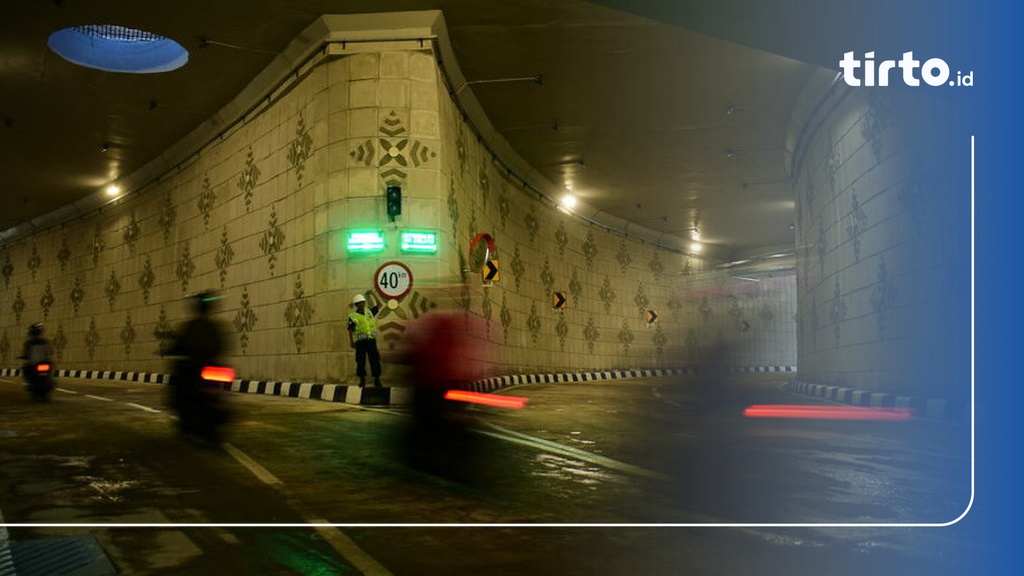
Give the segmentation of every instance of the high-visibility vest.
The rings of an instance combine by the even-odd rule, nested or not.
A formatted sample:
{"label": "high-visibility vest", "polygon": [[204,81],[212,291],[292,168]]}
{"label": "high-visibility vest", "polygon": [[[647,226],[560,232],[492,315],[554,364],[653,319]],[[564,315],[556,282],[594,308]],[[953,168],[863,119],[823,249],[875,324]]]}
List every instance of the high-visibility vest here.
{"label": "high-visibility vest", "polygon": [[375,338],[377,325],[376,320],[371,311],[367,310],[365,313],[361,314],[357,312],[350,312],[349,319],[354,325],[353,335],[356,341]]}

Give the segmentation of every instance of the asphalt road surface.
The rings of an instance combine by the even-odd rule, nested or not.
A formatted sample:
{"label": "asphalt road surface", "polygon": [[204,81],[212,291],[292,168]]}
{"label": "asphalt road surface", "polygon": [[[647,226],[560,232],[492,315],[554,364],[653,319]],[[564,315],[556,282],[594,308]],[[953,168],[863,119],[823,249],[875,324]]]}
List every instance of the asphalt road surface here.
{"label": "asphalt road surface", "polygon": [[402,407],[373,408],[269,396],[227,394],[234,417],[220,446],[204,448],[177,436],[161,385],[63,379],[47,404],[32,402],[17,379],[0,379],[0,508],[13,542],[77,534],[93,534],[120,575],[543,574],[790,574],[965,574],[986,543],[971,541],[958,519],[971,505],[971,428],[915,418],[907,422],[744,418],[741,410],[752,404],[809,404],[817,401],[785,393],[778,376],[752,375],[723,380],[674,377],[515,387],[501,394],[530,398],[524,410],[474,406],[464,414],[474,431],[447,446],[433,446],[418,468],[408,464],[409,413]]}

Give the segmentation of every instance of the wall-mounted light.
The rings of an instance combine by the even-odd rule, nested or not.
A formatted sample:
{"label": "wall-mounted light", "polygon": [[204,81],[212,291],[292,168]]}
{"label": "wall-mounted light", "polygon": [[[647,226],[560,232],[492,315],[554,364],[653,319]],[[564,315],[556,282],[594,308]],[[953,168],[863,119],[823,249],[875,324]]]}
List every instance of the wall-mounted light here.
{"label": "wall-mounted light", "polygon": [[699,253],[702,249],[702,248],[701,244],[695,242],[691,244],[690,248],[692,252],[697,252]]}
{"label": "wall-mounted light", "polygon": [[406,231],[400,233],[400,248],[402,252],[407,253],[432,254],[437,252],[438,248],[437,236],[437,232],[424,232]]}
{"label": "wall-mounted light", "polygon": [[379,231],[354,231],[348,233],[346,245],[348,251],[358,253],[369,253],[380,252],[384,250],[384,235]]}
{"label": "wall-mounted light", "polygon": [[571,194],[564,194],[561,198],[560,203],[563,208],[572,210],[577,204],[577,199],[575,195]]}
{"label": "wall-mounted light", "polygon": [[106,194],[111,197],[115,197],[121,193],[121,188],[115,184],[111,184],[105,188]]}

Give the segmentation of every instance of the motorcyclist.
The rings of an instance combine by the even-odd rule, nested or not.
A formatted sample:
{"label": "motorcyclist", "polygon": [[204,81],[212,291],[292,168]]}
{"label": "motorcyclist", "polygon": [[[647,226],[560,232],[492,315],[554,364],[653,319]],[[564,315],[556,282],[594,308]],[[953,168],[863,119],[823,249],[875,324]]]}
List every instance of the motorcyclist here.
{"label": "motorcyclist", "polygon": [[38,369],[40,363],[52,364],[52,348],[49,341],[43,337],[43,325],[38,323],[30,326],[28,330],[28,337],[24,343],[22,354],[18,357],[24,360],[23,373],[25,379],[34,398],[42,400],[46,399],[52,385],[49,379],[49,371],[42,375]]}
{"label": "motorcyclist", "polygon": [[217,365],[221,356],[226,350],[225,332],[220,323],[211,317],[215,302],[220,298],[211,291],[201,291],[189,297],[193,315],[174,336],[166,354],[178,357],[174,362],[171,379],[171,405],[179,417],[179,428],[183,434],[215,444],[218,440],[218,429],[227,419],[228,413],[221,400],[220,386],[203,380],[201,374],[204,367]]}

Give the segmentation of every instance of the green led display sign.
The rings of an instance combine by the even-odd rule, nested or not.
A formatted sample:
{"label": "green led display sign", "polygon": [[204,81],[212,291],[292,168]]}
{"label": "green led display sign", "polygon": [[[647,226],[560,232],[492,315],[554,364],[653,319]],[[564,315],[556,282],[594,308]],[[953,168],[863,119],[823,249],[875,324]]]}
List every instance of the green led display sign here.
{"label": "green led display sign", "polygon": [[379,231],[355,231],[349,233],[347,237],[347,248],[348,252],[365,253],[380,252],[384,250],[384,235]]}
{"label": "green led display sign", "polygon": [[431,254],[436,253],[438,249],[437,240],[437,233],[431,232],[413,232],[402,232],[400,236],[400,246],[402,252],[411,253]]}

